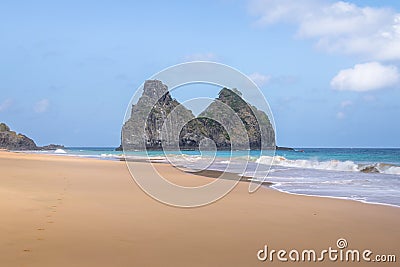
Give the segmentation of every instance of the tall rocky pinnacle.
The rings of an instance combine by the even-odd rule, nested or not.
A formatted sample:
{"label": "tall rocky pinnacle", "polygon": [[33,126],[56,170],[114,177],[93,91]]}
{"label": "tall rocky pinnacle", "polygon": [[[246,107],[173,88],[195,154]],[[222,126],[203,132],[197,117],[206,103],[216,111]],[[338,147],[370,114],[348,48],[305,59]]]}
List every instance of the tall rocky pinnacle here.
{"label": "tall rocky pinnacle", "polygon": [[162,144],[161,129],[168,115],[175,109],[174,113],[179,121],[191,120],[194,116],[191,111],[187,109],[177,101],[170,96],[167,86],[160,81],[156,80],[147,80],[144,85],[144,90],[142,95],[136,104],[132,106],[131,115],[130,119],[125,123],[122,129],[121,141],[125,149],[129,150],[133,150],[146,148],[151,149],[162,149]]}
{"label": "tall rocky pinnacle", "polygon": [[[205,138],[212,139],[219,150],[232,148],[231,137],[223,126],[230,125],[231,132],[235,137],[235,148],[243,148],[260,149],[262,143],[262,148],[275,148],[275,133],[268,117],[263,111],[258,110],[243,100],[239,91],[235,89],[231,90],[226,88],[221,90],[217,99],[213,102],[196,118],[193,113],[182,105],[169,94],[167,86],[157,80],[149,80],[144,83],[143,93],[136,104],[132,106],[131,116],[122,127],[121,140],[121,145],[118,149],[132,150],[141,149],[198,149],[201,141]],[[231,114],[223,112],[220,101],[234,111],[240,120],[232,120]],[[237,135],[235,131],[244,126],[246,136]]]}
{"label": "tall rocky pinnacle", "polygon": [[[225,125],[229,125],[229,123],[233,123],[230,128],[232,128],[234,136],[238,138],[239,145],[242,146],[247,143],[250,149],[259,149],[263,146],[264,149],[270,148],[275,148],[275,134],[271,123],[268,117],[264,112],[249,104],[244,100],[242,99],[241,94],[237,89],[231,89],[223,88],[219,93],[218,98],[213,102],[199,115],[198,120],[208,129],[214,129],[210,134],[209,138],[213,140],[218,140],[220,147],[230,147],[230,142],[227,132],[221,124],[217,124],[213,121],[210,121],[209,117],[217,117]],[[233,120],[231,115],[221,111],[219,101],[229,106],[240,119],[240,121],[236,120]],[[235,133],[235,130],[239,129],[243,125],[247,133],[246,137],[241,136],[239,133]]]}

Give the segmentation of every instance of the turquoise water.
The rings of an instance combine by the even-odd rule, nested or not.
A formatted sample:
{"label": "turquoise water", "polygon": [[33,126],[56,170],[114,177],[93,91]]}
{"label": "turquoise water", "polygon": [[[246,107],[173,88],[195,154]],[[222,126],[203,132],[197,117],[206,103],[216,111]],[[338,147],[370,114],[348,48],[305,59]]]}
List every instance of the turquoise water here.
{"label": "turquoise water", "polygon": [[[400,149],[354,148],[299,148],[294,151],[276,151],[275,158],[272,151],[219,151],[215,152],[181,151],[167,151],[167,158],[162,151],[134,152],[126,152],[127,157],[143,159],[149,157],[164,162],[171,162],[175,165],[198,170],[206,168],[212,170],[225,171],[229,167],[230,171],[257,179],[264,180],[274,183],[273,187],[279,190],[291,193],[299,194],[345,198],[372,203],[379,203],[400,206]],[[95,148],[76,147],[63,149],[66,151],[58,151],[38,152],[65,155],[98,158],[109,160],[118,160],[124,157],[121,151],[116,151],[112,148],[102,147]],[[240,167],[244,160],[247,165],[244,171]]]}
{"label": "turquoise water", "polygon": [[[362,163],[374,163],[379,162],[400,165],[400,148],[386,148],[382,149],[378,148],[299,148],[294,151],[276,151],[275,155],[283,156],[288,159],[304,159],[324,161],[329,160],[352,161]],[[105,154],[108,155],[121,155],[122,151],[117,151],[113,148],[107,147],[98,147],[94,148],[80,147],[71,147],[64,150],[71,154],[93,156],[97,157]],[[252,156],[256,157],[260,155],[260,151],[234,151],[231,153],[230,151],[218,151],[216,157],[229,158],[232,153],[233,157],[244,156],[248,153]],[[145,152],[141,151],[133,151],[131,152],[127,152],[128,155],[133,155],[144,156],[147,154],[150,156],[164,156],[164,151],[149,151]],[[167,154],[178,154],[182,153],[188,155],[201,155],[200,151],[168,151]],[[298,151],[304,150],[304,152],[300,152]]]}
{"label": "turquoise water", "polygon": [[[291,160],[296,160],[301,159],[323,161],[333,160],[346,161],[352,161],[356,163],[386,163],[400,166],[400,148],[334,148],[299,148],[294,151],[276,151],[275,154]],[[65,149],[66,153],[76,155],[91,157],[101,157],[105,158],[114,156],[122,155],[122,151],[115,151],[115,149],[111,147],[97,147],[93,148],[85,147],[72,147]],[[235,157],[245,156],[249,153],[253,157],[261,156],[259,151],[233,151],[232,153],[229,151],[218,151],[216,157],[224,158]],[[144,156],[148,155],[152,157],[164,156],[164,151],[149,151],[145,152],[133,151],[131,152],[126,152],[127,155],[138,156]],[[182,153],[188,155],[197,156],[201,155],[200,151],[168,151],[167,154],[178,154]],[[302,150],[305,152],[298,152]],[[214,154],[210,152],[209,155]],[[272,152],[266,152],[269,154]]]}

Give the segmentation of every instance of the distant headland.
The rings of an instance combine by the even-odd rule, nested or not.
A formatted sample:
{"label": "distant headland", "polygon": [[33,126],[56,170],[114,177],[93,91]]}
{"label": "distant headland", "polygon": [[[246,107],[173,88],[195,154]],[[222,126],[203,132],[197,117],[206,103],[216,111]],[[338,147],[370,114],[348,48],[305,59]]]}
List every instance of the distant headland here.
{"label": "distant headland", "polygon": [[25,151],[23,150],[52,150],[61,149],[65,146],[52,144],[43,147],[37,146],[35,142],[30,138],[23,134],[10,130],[9,126],[4,123],[0,123],[0,149]]}

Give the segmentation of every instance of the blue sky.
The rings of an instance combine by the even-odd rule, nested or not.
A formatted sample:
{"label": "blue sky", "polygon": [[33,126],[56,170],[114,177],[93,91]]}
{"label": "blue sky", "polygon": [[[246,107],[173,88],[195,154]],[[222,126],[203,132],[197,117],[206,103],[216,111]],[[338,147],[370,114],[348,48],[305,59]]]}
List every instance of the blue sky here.
{"label": "blue sky", "polygon": [[323,1],[252,0],[246,1],[223,0],[217,1],[143,1],[139,3],[132,1],[2,1],[0,8],[0,118],[14,129],[31,137],[39,144],[60,143],[69,146],[118,146],[121,126],[127,106],[136,89],[153,74],[169,66],[191,60],[211,60],[229,65],[252,77],[259,85],[270,104],[276,123],[278,144],[283,146],[306,147],[400,147],[398,116],[400,112],[400,1],[353,1],[349,2]]}

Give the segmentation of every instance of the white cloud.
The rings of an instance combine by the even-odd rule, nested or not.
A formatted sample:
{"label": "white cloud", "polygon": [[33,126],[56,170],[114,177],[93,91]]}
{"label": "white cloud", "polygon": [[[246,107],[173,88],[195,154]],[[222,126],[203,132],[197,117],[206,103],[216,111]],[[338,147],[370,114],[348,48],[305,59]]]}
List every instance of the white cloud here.
{"label": "white cloud", "polygon": [[260,87],[266,84],[270,81],[271,77],[270,75],[264,75],[257,72],[248,75],[250,79]]}
{"label": "white cloud", "polygon": [[253,15],[258,16],[258,24],[265,25],[281,22],[292,23],[297,26],[297,36],[303,38],[310,38],[316,40],[316,46],[324,51],[364,56],[367,60],[400,60],[400,14],[389,8],[361,7],[351,3],[340,1],[336,2],[328,1],[302,0],[304,1],[282,0],[251,0],[249,6],[250,11]]}
{"label": "white cloud", "polygon": [[346,115],[345,114],[344,112],[338,112],[336,115],[337,119],[344,119]]}
{"label": "white cloud", "polygon": [[263,25],[276,23],[281,22],[295,22],[301,19],[301,16],[309,11],[310,5],[315,7],[318,2],[310,0],[297,1],[287,0],[250,0],[249,6],[249,10],[251,14],[259,17],[258,24]]}
{"label": "white cloud", "polygon": [[184,60],[187,61],[214,61],[218,58],[217,57],[215,54],[211,53],[196,53],[194,54],[188,55],[184,57]]}
{"label": "white cloud", "polygon": [[43,113],[47,111],[49,106],[49,100],[47,99],[43,99],[35,103],[33,108],[36,113]]}
{"label": "white cloud", "polygon": [[341,102],[341,107],[344,108],[348,107],[353,105],[353,102],[349,100],[346,100]]}
{"label": "white cloud", "polygon": [[343,90],[358,91],[358,92],[375,90],[393,86],[398,83],[400,79],[400,75],[397,68],[392,65],[386,66],[381,64],[377,62],[370,62],[363,64],[357,64],[352,68],[342,70],[332,79],[331,84],[332,88],[339,90]]}
{"label": "white cloud", "polygon": [[4,100],[4,101],[0,103],[0,112],[4,111],[11,107],[11,106],[13,102],[11,99],[8,99]]}

